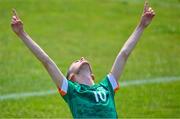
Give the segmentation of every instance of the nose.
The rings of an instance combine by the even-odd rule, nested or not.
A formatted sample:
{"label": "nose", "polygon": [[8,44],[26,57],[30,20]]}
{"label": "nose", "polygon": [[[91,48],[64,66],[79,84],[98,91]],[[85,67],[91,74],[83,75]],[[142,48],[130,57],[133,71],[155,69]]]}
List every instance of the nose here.
{"label": "nose", "polygon": [[81,61],[84,60],[84,57],[81,57],[80,59]]}

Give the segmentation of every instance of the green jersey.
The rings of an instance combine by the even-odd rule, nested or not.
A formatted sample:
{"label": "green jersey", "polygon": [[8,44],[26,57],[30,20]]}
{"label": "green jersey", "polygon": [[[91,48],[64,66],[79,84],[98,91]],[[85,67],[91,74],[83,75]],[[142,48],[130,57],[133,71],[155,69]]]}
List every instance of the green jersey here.
{"label": "green jersey", "polygon": [[64,79],[61,88],[59,88],[59,91],[65,101],[66,101],[70,108],[72,114],[74,118],[117,118],[117,114],[115,106],[114,98],[115,90],[117,90],[119,86],[118,84],[112,75],[109,74],[99,83],[92,86],[85,85],[70,81],[71,80]]}

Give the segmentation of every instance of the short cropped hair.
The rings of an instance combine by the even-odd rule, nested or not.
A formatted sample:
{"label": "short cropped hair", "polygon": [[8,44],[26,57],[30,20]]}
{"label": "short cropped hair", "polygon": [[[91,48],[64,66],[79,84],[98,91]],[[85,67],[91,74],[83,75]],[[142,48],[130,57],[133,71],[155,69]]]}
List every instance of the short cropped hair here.
{"label": "short cropped hair", "polygon": [[70,69],[69,68],[66,74],[66,79],[70,80],[69,77],[71,73]]}

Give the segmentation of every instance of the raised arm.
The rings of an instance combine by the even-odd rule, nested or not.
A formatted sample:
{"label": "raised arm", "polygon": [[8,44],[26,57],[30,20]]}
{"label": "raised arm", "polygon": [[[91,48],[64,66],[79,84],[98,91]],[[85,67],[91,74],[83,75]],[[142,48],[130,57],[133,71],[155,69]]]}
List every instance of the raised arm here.
{"label": "raised arm", "polygon": [[64,78],[64,76],[53,61],[40,47],[38,44],[33,41],[29,35],[25,32],[23,28],[23,24],[19,17],[18,18],[17,14],[15,10],[13,10],[13,13],[11,25],[12,29],[17,35],[24,43],[37,58],[44,66],[50,75],[57,87],[61,86],[62,82]]}
{"label": "raised arm", "polygon": [[134,31],[125,43],[124,45],[117,56],[111,70],[111,73],[115,78],[117,80],[119,79],[121,75],[124,68],[126,62],[128,58],[138,41],[139,41],[140,37],[142,34],[144,30],[150,23],[155,15],[155,13],[152,9],[148,4],[147,1],[145,1],[143,14],[142,15],[140,22],[137,26]]}

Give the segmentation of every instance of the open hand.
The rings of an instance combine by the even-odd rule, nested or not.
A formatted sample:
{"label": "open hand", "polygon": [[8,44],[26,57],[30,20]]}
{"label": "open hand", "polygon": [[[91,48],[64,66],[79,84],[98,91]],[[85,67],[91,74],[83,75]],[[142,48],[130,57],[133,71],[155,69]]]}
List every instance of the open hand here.
{"label": "open hand", "polygon": [[150,7],[149,6],[148,2],[146,1],[148,0],[146,0],[144,6],[144,10],[141,18],[140,25],[140,26],[145,27],[146,27],[150,24],[152,20],[155,15],[155,14],[154,10]]}
{"label": "open hand", "polygon": [[19,17],[18,16],[15,9],[13,9],[13,14],[11,24],[11,26],[13,30],[16,34],[20,34],[23,30],[23,24]]}

